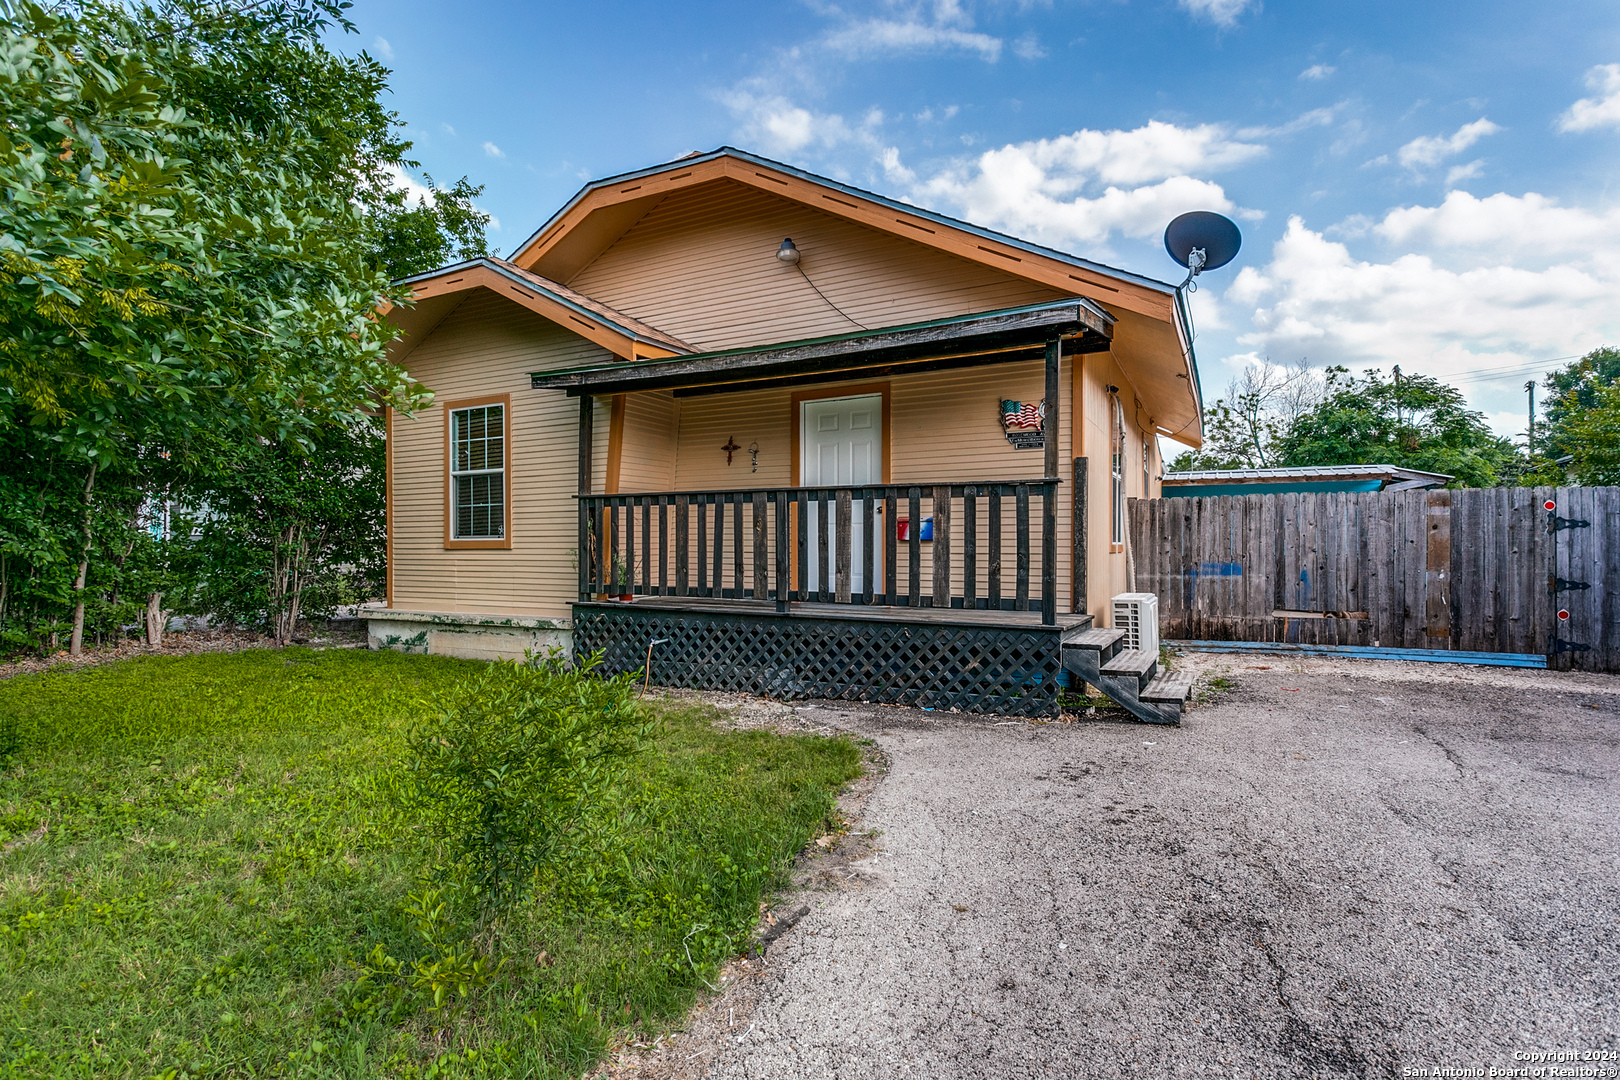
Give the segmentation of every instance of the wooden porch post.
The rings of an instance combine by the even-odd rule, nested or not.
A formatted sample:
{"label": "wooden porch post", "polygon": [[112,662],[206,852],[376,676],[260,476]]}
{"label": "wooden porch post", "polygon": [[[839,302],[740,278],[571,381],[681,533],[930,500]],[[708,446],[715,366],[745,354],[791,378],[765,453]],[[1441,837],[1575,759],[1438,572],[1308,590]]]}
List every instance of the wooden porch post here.
{"label": "wooden porch post", "polygon": [[[592,598],[589,583],[596,580],[596,552],[593,540],[592,516],[586,499],[579,499],[578,504],[578,562],[580,573],[580,600],[584,603]],[[592,470],[593,412],[593,397],[588,393],[581,393],[580,398],[580,411],[578,435],[578,494],[583,496],[591,494]]]}
{"label": "wooden porch post", "polygon": [[1088,612],[1087,578],[1088,568],[1088,459],[1082,456],[1074,458],[1073,523],[1072,534],[1071,611],[1077,613]]}
{"label": "wooden porch post", "polygon": [[594,398],[588,393],[581,393],[580,404],[578,439],[578,493],[584,495],[591,493],[593,467],[592,462],[592,448],[594,421],[593,414]]}
{"label": "wooden porch post", "polygon": [[1045,345],[1045,397],[1046,413],[1043,423],[1043,440],[1045,455],[1045,479],[1053,482],[1047,487],[1043,502],[1042,533],[1042,575],[1041,598],[1042,624],[1053,625],[1056,621],[1056,515],[1060,425],[1059,371],[1062,343],[1060,338],[1052,338]]}
{"label": "wooden porch post", "polygon": [[1061,339],[1055,338],[1048,341],[1045,348],[1045,415],[1043,419],[1044,467],[1044,478],[1050,480],[1058,479],[1060,422],[1059,395],[1059,371],[1061,351]]}

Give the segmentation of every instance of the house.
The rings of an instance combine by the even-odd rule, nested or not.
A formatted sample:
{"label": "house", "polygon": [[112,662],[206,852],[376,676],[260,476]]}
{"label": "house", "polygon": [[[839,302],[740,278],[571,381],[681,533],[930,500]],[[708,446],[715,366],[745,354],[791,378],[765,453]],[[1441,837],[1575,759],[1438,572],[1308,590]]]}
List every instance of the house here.
{"label": "house", "polygon": [[1443,487],[1453,480],[1454,476],[1388,465],[1357,465],[1211,470],[1168,471],[1163,474],[1162,493],[1163,498],[1226,496],[1296,492],[1368,492],[1386,490],[1414,490]]}
{"label": "house", "polygon": [[911,206],[736,149],[725,148],[588,184],[508,259],[482,258],[412,278],[414,305],[385,312],[403,330],[391,357],[436,396],[430,409],[388,417],[388,606],[368,613],[372,643],[470,656],[508,656],[551,645],[604,654],[608,670],[637,670],[651,658],[654,682],[785,695],[846,696],[1014,713],[1051,711],[1064,647],[1107,618],[1109,597],[1126,589],[1125,499],[1159,494],[1157,434],[1197,447],[1201,438],[1198,378],[1181,297],[1174,287]]}

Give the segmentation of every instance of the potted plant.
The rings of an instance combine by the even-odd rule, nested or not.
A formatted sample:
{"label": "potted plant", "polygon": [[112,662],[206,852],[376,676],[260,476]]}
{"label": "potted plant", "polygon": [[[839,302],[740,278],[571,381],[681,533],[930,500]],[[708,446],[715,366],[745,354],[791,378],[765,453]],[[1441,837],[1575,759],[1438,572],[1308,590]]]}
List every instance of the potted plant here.
{"label": "potted plant", "polygon": [[617,591],[617,599],[623,602],[630,602],[634,600],[633,587],[631,580],[632,569],[622,556],[614,556],[611,574],[611,583]]}

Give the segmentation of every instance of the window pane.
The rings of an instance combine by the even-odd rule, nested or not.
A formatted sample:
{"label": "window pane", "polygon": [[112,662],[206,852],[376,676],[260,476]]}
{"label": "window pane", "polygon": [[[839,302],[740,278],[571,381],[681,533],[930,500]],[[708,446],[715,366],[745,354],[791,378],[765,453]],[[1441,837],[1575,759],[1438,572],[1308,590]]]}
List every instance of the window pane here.
{"label": "window pane", "polygon": [[455,535],[459,538],[504,538],[504,477],[500,474],[485,475],[460,477],[455,479],[455,506],[456,522]]}
{"label": "window pane", "polygon": [[504,468],[504,406],[494,405],[456,411],[453,415],[453,458],[455,472]]}

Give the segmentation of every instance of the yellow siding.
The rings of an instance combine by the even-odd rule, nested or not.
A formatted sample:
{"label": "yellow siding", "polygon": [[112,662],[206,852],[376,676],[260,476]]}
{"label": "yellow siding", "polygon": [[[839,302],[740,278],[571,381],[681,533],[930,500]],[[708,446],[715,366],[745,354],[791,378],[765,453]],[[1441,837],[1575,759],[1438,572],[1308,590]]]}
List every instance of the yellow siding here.
{"label": "yellow siding", "polygon": [[[1108,624],[1111,597],[1130,590],[1126,551],[1111,544],[1111,476],[1110,472],[1111,404],[1107,386],[1118,386],[1126,427],[1124,475],[1127,498],[1144,497],[1143,450],[1149,455],[1148,473],[1155,479],[1162,469],[1157,460],[1156,443],[1130,381],[1111,352],[1085,356],[1082,371],[1084,406],[1084,427],[1080,455],[1088,458],[1089,529],[1088,534],[1088,606],[1100,627]],[[1157,494],[1157,481],[1151,478],[1146,486],[1149,495]]]}
{"label": "yellow siding", "polygon": [[791,236],[802,253],[802,270],[826,296],[862,325],[875,328],[1058,299],[1062,293],[963,258],[943,253],[727,179],[670,194],[567,285],[708,351],[854,332],[855,328],[814,292],[799,271],[774,257],[782,238]]}
{"label": "yellow siding", "polygon": [[[1036,479],[1045,471],[1042,451],[1012,449],[1002,432],[999,407],[1002,398],[1037,402],[1044,394],[1044,363],[1032,361],[991,366],[891,378],[890,476],[894,484]],[[852,393],[865,384],[829,384],[673,399],[677,410],[674,490],[727,490],[788,486],[791,482],[791,395],[796,391]],[[1060,375],[1060,474],[1066,482],[1059,487],[1057,545],[1059,611],[1069,610],[1070,523],[1072,519],[1072,360],[1064,359]],[[635,439],[628,421],[622,459],[625,475],[669,458],[662,428],[647,428]],[[1039,593],[1039,502],[1031,506],[1033,597]],[[1012,504],[1005,504],[1007,565],[1013,553]],[[730,437],[741,447],[728,468],[722,447]],[[746,447],[759,442],[759,473],[752,473]],[[922,572],[926,581],[932,573],[925,545]],[[665,490],[656,486],[632,488],[621,481],[621,490]],[[987,569],[980,568],[981,596],[987,583]],[[1009,596],[1013,578],[1010,569],[1004,576]],[[962,521],[961,503],[956,504],[955,521]],[[954,560],[961,568],[961,545]],[[729,543],[723,562],[731,563]]]}
{"label": "yellow siding", "polygon": [[[533,371],[608,361],[607,351],[487,291],[474,292],[412,352],[407,363],[412,376],[435,392],[437,403],[412,417],[396,416],[390,453],[392,470],[393,607],[397,609],[492,613],[567,618],[575,595],[576,506],[578,400],[560,393],[530,390],[528,374]],[[499,393],[511,394],[512,544],[511,550],[444,550],[445,495],[443,402]],[[605,459],[608,400],[597,399],[595,459],[599,479]]]}
{"label": "yellow siding", "polygon": [[676,432],[677,402],[670,391],[654,391],[626,395],[621,466],[618,490],[622,492],[659,492],[673,490],[675,486],[677,451]]}

